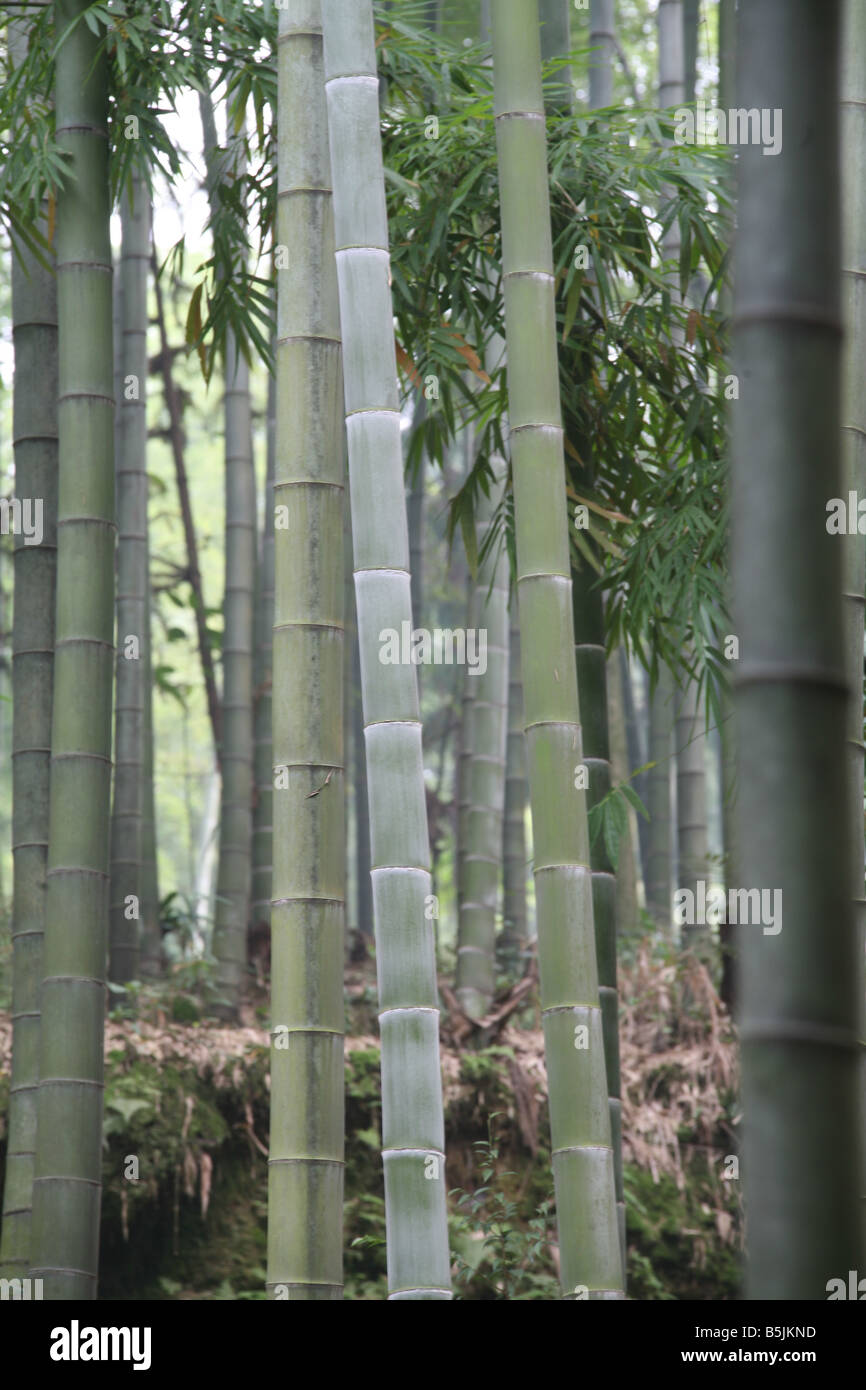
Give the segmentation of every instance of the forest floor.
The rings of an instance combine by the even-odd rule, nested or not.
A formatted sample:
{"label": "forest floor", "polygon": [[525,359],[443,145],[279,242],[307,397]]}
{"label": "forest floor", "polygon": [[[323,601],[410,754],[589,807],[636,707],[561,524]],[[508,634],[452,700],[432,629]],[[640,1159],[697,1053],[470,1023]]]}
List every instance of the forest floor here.
{"label": "forest floor", "polygon": [[[167,981],[136,999],[134,1017],[115,1011],[107,1022],[104,1197],[101,1298],[260,1298],[264,1277],[267,1193],[268,1049],[266,993],[252,989],[239,1026],[218,1025],[198,1015],[195,992]],[[623,1148],[631,1298],[734,1298],[742,1227],[737,1174],[736,1047],[731,1023],[703,967],[696,960],[658,957],[643,946],[620,972]],[[452,1009],[442,1024],[442,1059],[451,1232],[457,1291],[465,1299],[555,1299],[557,1259],[552,1203],[543,1039],[536,1009],[519,986],[503,991],[485,1028],[477,1029]],[[347,972],[346,1174],[347,1298],[378,1299],[384,1294],[384,1209],[379,1151],[379,1059],[373,962],[364,962]],[[0,1013],[0,1182],[4,1154],[11,1034],[9,1013]]]}

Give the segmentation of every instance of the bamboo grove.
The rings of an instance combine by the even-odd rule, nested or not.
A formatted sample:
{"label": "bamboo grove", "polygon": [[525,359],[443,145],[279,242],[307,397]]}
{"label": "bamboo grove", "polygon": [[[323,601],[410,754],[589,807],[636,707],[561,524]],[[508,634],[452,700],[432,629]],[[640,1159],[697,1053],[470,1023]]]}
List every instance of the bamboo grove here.
{"label": "bamboo grove", "polygon": [[[148,1297],[187,1296],[142,1234],[162,1203],[176,1257],[190,1204],[231,1203],[214,1159],[244,1138],[258,1186],[247,1225],[258,1297],[273,1301],[728,1298],[822,1301],[866,1262],[864,1235],[864,521],[866,10],[861,0],[351,0],[2,1],[0,350],[0,1056],[9,1060],[1,1154],[0,1285],[15,1298],[32,1278],[46,1300],[110,1298],[120,1246],[148,1248]],[[727,1270],[717,1286],[666,1268],[648,1210],[666,1181],[680,1227],[703,1211]]]}

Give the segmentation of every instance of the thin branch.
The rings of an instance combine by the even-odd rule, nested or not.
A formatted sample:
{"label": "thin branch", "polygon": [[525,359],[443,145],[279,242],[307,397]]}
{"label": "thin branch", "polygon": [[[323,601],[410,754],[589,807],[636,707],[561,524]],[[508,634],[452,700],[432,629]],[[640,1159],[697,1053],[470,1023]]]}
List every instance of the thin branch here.
{"label": "thin branch", "polygon": [[181,410],[177,390],[174,383],[171,364],[172,356],[168,343],[162,294],[155,251],[152,251],[151,261],[154,277],[158,324],[161,348],[160,365],[170,422],[170,435],[188,559],[188,576],[192,591],[198,643],[216,755],[219,764],[221,740],[221,715],[212,653],[207,628],[205,607],[196,536],[192,514],[184,456]]}

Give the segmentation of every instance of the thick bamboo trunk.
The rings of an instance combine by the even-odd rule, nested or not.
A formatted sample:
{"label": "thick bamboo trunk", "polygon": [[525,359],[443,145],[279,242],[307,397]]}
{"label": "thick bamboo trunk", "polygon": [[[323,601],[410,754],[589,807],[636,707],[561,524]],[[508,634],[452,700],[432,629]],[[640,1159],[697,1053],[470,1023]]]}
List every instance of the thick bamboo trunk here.
{"label": "thick bamboo trunk", "polygon": [[[862,177],[866,159],[866,8],[856,0],[846,0],[844,7],[841,90],[841,122],[843,189],[843,302],[847,333],[843,401],[843,497],[854,491],[861,500],[866,494],[866,393],[862,390],[866,369],[866,191]],[[852,833],[851,895],[854,904],[860,1002],[859,1037],[866,1040],[866,1018],[864,1014],[864,863],[864,755],[863,732],[864,593],[866,585],[866,548],[860,534],[844,538],[844,622],[845,664],[850,688],[847,727],[849,817]],[[866,1063],[861,1059],[861,1104],[866,1103]]]}
{"label": "thick bamboo trunk", "polygon": [[272,375],[268,382],[266,434],[266,471],[263,532],[258,560],[255,615],[254,728],[254,798],[252,847],[251,926],[270,924],[270,910],[273,852],[272,657],[274,610],[274,490],[276,435],[276,381]]}
{"label": "thick bamboo trunk", "polygon": [[[42,539],[39,545],[27,544],[21,534],[15,539],[12,653],[12,843],[13,865],[12,964],[12,1052],[0,1253],[0,1277],[26,1277],[29,1268],[39,1069],[40,1001],[48,834],[52,677],[54,639],[57,496],[57,284],[55,275],[23,251],[12,260],[12,326],[15,360],[13,407],[13,438],[16,498],[42,501]],[[28,23],[16,20],[9,23],[9,53],[17,66],[26,54]]]}
{"label": "thick bamboo trunk", "polygon": [[579,789],[583,762],[576,671],[555,322],[554,291],[537,0],[500,0],[493,12],[495,109],[502,223],[510,419],[527,747],[532,813],[540,970],[563,1293],[566,1298],[622,1298],[622,1280],[601,1009],[599,1001],[585,792]]}
{"label": "thick bamboo trunk", "polygon": [[388,235],[381,151],[372,5],[366,0],[348,8],[339,0],[323,0],[325,68],[344,363],[356,592],[367,761],[382,1060],[382,1127],[390,1299],[446,1300],[451,1298],[445,1193],[443,1109],[438,1040],[438,1007],[423,761],[415,666],[380,662],[380,634],[411,622],[410,575],[388,251]]}
{"label": "thick bamboo trunk", "polygon": [[87,6],[83,0],[58,0],[56,29],[65,36],[56,58],[56,124],[58,144],[69,154],[68,177],[57,197],[57,226],[59,394],[58,399],[59,464],[57,598],[51,750],[51,773],[38,1110],[32,1233],[32,1273],[43,1279],[45,1298],[90,1299],[96,1294],[101,1189],[105,980],[107,951],[114,612],[114,516],[112,298],[108,164],[108,77],[106,59],[98,55],[99,40],[80,19]]}
{"label": "thick bamboo trunk", "polygon": [[146,466],[147,432],[147,295],[150,231],[150,203],[143,179],[137,175],[123,194],[121,213],[121,277],[122,281],[119,421],[116,478],[118,534],[117,569],[117,622],[114,800],[112,816],[109,945],[109,978],[119,984],[138,978],[142,885],[142,838],[145,680],[147,651],[148,562],[146,520],[148,488]]}
{"label": "thick bamboo trunk", "polygon": [[774,158],[764,158],[759,143],[739,148],[739,224],[735,271],[734,372],[747,387],[733,412],[732,537],[733,624],[742,654],[734,675],[738,752],[737,852],[740,883],[781,895],[781,931],[744,926],[741,1024],[744,1124],[743,1174],[748,1215],[748,1298],[826,1300],[830,1280],[864,1268],[858,1087],[861,962],[854,919],[845,743],[850,694],[844,659],[842,588],[844,537],[827,534],[827,500],[841,494],[840,424],[841,312],[838,67],[841,5],[830,0],[818,7],[809,0],[751,0],[738,8],[739,103],[785,113],[784,149]]}
{"label": "thick bamboo trunk", "polygon": [[275,773],[272,956],[271,1139],[269,1169],[268,1287],[271,1297],[298,1300],[342,1299],[342,1215],[344,1148],[343,1083],[345,880],[343,743],[344,461],[340,392],[341,370],[340,322],[334,256],[333,201],[324,88],[321,0],[293,0],[279,12],[279,93],[278,241],[288,249],[288,268],[278,271],[277,410],[273,735]]}

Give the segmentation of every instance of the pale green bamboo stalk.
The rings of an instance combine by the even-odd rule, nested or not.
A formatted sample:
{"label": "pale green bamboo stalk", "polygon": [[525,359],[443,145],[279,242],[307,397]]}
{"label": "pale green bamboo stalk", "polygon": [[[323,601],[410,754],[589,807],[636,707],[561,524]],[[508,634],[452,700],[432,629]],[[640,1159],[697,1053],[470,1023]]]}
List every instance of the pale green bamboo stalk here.
{"label": "pale green bamboo stalk", "polygon": [[520,952],[526,949],[528,938],[528,925],[526,896],[527,856],[525,821],[527,788],[525,738],[523,726],[523,699],[520,672],[520,642],[517,594],[512,592],[510,614],[508,714],[503,832],[503,928],[499,938],[498,947],[503,967],[508,973],[516,973]]}
{"label": "pale green bamboo stalk", "polygon": [[615,29],[614,0],[591,0],[590,13],[590,47],[592,51],[589,62],[589,108],[594,109],[610,106],[613,101],[613,67],[615,52]]}
{"label": "pale green bamboo stalk", "polygon": [[382,664],[379,634],[411,622],[410,579],[384,184],[381,151],[372,5],[366,0],[348,8],[339,0],[323,0],[324,51],[344,364],[356,592],[367,759],[374,914],[376,932],[382,1062],[382,1129],[390,1299],[446,1300],[451,1298],[445,1191],[444,1133],[430,865],[416,671],[414,664]]}
{"label": "pale green bamboo stalk", "polygon": [[277,405],[273,739],[275,773],[272,956],[271,1142],[269,1164],[268,1283],[270,1297],[297,1300],[342,1299],[342,1212],[344,1156],[343,1044],[344,1014],[342,981],[345,927],[345,819],[343,753],[344,462],[341,411],[341,342],[334,250],[333,201],[324,88],[321,0],[291,0],[279,13],[278,48],[279,157],[278,166],[278,240],[287,250],[287,268],[278,270]]}
{"label": "pale green bamboo stalk", "polygon": [[68,153],[67,178],[57,197],[59,483],[56,624],[51,749],[51,776],[40,1048],[40,1078],[32,1227],[32,1274],[43,1279],[46,1299],[89,1299],[96,1294],[102,1163],[103,1058],[107,931],[114,614],[114,545],[113,380],[107,62],[98,52],[99,40],[81,20],[86,0],[57,0],[57,31],[65,37],[57,53],[55,97],[57,142]]}
{"label": "pale green bamboo stalk", "polygon": [[651,765],[647,775],[647,808],[649,819],[647,863],[647,908],[666,936],[671,933],[672,884],[672,852],[671,771],[673,719],[673,684],[668,667],[660,664],[656,688],[649,693],[649,761]]}
{"label": "pale green bamboo stalk", "polygon": [[[222,785],[213,953],[217,962],[218,1015],[235,1019],[247,962],[246,940],[251,891],[252,859],[253,719],[253,607],[256,541],[254,469],[251,446],[251,413],[248,365],[230,328],[226,333],[225,444],[225,574],[220,766]],[[215,123],[210,95],[199,93],[208,174],[208,190],[212,208],[216,206],[217,181],[232,160],[237,171],[242,171],[243,155],[239,150],[217,164]]]}
{"label": "pale green bamboo stalk", "polygon": [[[12,328],[15,358],[13,394],[13,439],[16,499],[42,502],[42,538],[39,545],[28,544],[20,533],[14,541],[14,597],[12,647],[12,842],[13,868],[12,961],[12,1052],[0,1250],[0,1278],[26,1277],[29,1266],[39,1067],[40,999],[48,829],[52,678],[54,638],[57,494],[57,287],[55,275],[23,250],[12,258]],[[15,19],[8,23],[9,54],[17,67],[26,55],[29,22]]]}
{"label": "pale green bamboo stalk", "polygon": [[[866,197],[862,174],[866,160],[866,8],[853,0],[844,0],[841,85],[841,127],[843,183],[843,303],[847,333],[843,383],[843,497],[853,490],[861,500],[866,494],[866,401],[862,387],[866,368]],[[864,592],[866,585],[866,551],[862,535],[846,536],[843,565],[845,662],[851,694],[847,723],[849,816],[853,839],[851,891],[855,914],[860,1004],[859,1037],[866,1043],[866,1020],[864,1016],[864,871],[864,763],[863,716]],[[866,1106],[866,1065],[861,1057],[861,1106]],[[861,1111],[861,1134],[864,1128]]]}
{"label": "pale green bamboo stalk", "polygon": [[[658,101],[661,109],[682,105],[685,98],[685,66],[683,0],[659,0],[657,12],[659,66]],[[679,234],[677,225],[675,222],[668,237],[675,235],[678,242]],[[670,254],[666,241],[666,256]]]}
{"label": "pale green bamboo stalk", "polygon": [[266,434],[266,471],[263,532],[258,560],[255,616],[254,731],[254,800],[252,842],[251,924],[270,923],[270,910],[273,852],[272,660],[274,609],[274,490],[276,435],[276,379],[271,375],[268,380]]}
{"label": "pale green bamboo stalk", "polygon": [[742,652],[734,674],[738,749],[737,852],[740,883],[777,894],[777,932],[749,924],[741,930],[742,1000],[740,1023],[744,1125],[743,1174],[747,1214],[747,1298],[776,1300],[826,1300],[830,1281],[864,1269],[858,1031],[862,977],[853,907],[846,737],[850,690],[845,669],[842,590],[844,539],[827,533],[827,502],[842,491],[840,393],[842,330],[840,306],[839,69],[841,5],[835,0],[750,0],[738,7],[738,94],[741,105],[784,112],[784,146],[775,158],[765,158],[760,144],[744,144],[738,150],[739,208],[734,284],[734,373],[747,386],[733,412],[731,564],[734,626]]}
{"label": "pale green bamboo stalk", "polygon": [[[472,1018],[483,1018],[492,1003],[495,984],[496,924],[502,847],[508,700],[508,558],[504,545],[493,549],[480,566],[476,582],[471,626],[486,630],[486,670],[473,673],[467,666],[466,679],[471,695],[463,736],[466,755],[465,804],[462,808],[462,842],[463,892],[459,905],[456,986],[455,994],[465,1012]],[[490,461],[494,474],[489,496],[480,496],[477,517],[477,539],[479,556],[490,530],[508,469],[502,456],[492,456]]]}
{"label": "pale green bamboo stalk", "polygon": [[510,419],[527,747],[533,827],[539,955],[563,1297],[622,1298],[622,1279],[601,1010],[599,1002],[585,793],[576,786],[583,761],[576,674],[555,321],[554,290],[537,0],[499,0],[493,11],[495,109],[502,221]]}
{"label": "pale green bamboo stalk", "polygon": [[143,178],[139,174],[124,192],[121,207],[121,266],[122,292],[119,419],[116,470],[118,535],[116,611],[117,621],[114,800],[111,831],[111,871],[109,913],[109,979],[122,984],[138,977],[140,908],[142,893],[142,837],[146,613],[148,601],[146,419],[147,355],[147,292],[150,232],[150,205]]}

